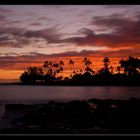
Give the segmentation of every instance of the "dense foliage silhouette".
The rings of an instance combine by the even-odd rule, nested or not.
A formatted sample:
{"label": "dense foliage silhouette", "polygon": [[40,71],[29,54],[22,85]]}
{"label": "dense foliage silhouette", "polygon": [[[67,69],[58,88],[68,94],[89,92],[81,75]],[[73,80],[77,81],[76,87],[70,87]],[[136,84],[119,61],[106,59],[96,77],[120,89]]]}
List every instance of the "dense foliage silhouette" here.
{"label": "dense foliage silhouette", "polygon": [[63,73],[64,69],[63,66],[65,65],[63,61],[62,60],[57,63],[58,62],[45,61],[42,67],[29,67],[22,73],[20,77],[20,81],[24,84],[37,84],[60,85],[109,85],[139,85],[140,75],[140,59],[130,56],[125,61],[124,59],[120,60],[119,63],[120,65],[116,67],[116,71],[114,71],[114,67],[110,66],[110,58],[106,56],[103,60],[104,65],[101,69],[96,72],[91,68],[92,61],[90,60],[86,57],[82,60],[82,62],[85,66],[84,70],[75,71],[74,68],[74,63],[76,63],[72,60],[69,60],[68,64],[70,65],[72,72],[70,77],[64,77]]}

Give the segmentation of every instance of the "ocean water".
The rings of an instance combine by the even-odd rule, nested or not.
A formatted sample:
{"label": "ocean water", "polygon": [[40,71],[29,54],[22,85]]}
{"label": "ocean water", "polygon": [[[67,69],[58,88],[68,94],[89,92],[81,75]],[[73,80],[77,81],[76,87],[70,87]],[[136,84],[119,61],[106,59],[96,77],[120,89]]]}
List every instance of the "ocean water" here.
{"label": "ocean water", "polygon": [[23,101],[30,102],[40,101],[40,102],[53,100],[58,101],[62,101],[81,100],[85,100],[94,98],[101,99],[121,99],[126,100],[133,97],[138,98],[140,98],[140,87],[136,87],[120,86],[39,86],[13,85],[0,85],[0,102],[4,101],[7,102],[19,102]]}

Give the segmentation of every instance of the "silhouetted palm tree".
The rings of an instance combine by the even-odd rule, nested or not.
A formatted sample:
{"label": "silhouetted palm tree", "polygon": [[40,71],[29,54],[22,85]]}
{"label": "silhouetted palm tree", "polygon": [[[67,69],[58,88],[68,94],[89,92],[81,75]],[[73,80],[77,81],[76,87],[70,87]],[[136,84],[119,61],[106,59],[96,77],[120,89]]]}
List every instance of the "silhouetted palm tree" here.
{"label": "silhouetted palm tree", "polygon": [[[99,70],[99,74],[102,75],[106,75],[107,76],[112,74],[109,70],[109,66],[108,68],[110,61],[111,60],[107,57],[106,56],[103,60],[104,66],[104,68],[102,68]],[[113,67],[112,66],[112,68],[113,68]]]}
{"label": "silhouetted palm tree", "polygon": [[62,65],[60,66],[64,65],[64,62],[62,60],[60,60],[59,65]]}
{"label": "silhouetted palm tree", "polygon": [[83,64],[84,63],[86,67],[89,67],[92,63],[86,56],[83,60]]}
{"label": "silhouetted palm tree", "polygon": [[104,68],[108,70],[108,66],[110,62],[110,61],[109,57],[105,57],[103,60],[104,64]]}
{"label": "silhouetted palm tree", "polygon": [[59,64],[57,63],[55,63],[52,65],[54,69],[53,72],[53,74],[56,78],[56,74],[59,73],[59,68],[58,70]]}
{"label": "silhouetted palm tree", "polygon": [[72,70],[74,69],[72,68],[74,65],[74,61],[70,59],[68,63],[71,67],[71,71]]}
{"label": "silhouetted palm tree", "polygon": [[59,67],[60,72],[62,72],[62,78],[63,76],[63,69],[64,71],[63,67],[64,63],[61,59],[59,63],[60,67],[60,69]]}
{"label": "silhouetted palm tree", "polygon": [[52,71],[53,73],[52,68],[52,62],[50,61],[45,61],[43,65],[44,70],[45,68],[46,74],[52,75]]}
{"label": "silhouetted palm tree", "polygon": [[63,76],[63,68],[62,65],[59,69],[61,73],[62,71],[62,78]]}
{"label": "silhouetted palm tree", "polygon": [[50,62],[49,61],[45,61],[43,65],[44,68],[48,68],[50,64]]}
{"label": "silhouetted palm tree", "polygon": [[91,68],[89,68],[92,63],[87,57],[85,57],[82,62],[83,62],[85,66],[85,71],[88,72],[86,71],[91,71]]}

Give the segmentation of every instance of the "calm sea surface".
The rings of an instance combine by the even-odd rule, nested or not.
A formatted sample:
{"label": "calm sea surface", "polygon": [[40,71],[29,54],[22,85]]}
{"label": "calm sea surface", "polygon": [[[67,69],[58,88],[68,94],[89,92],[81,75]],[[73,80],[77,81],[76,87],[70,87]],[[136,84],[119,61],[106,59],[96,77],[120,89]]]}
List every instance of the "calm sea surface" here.
{"label": "calm sea surface", "polygon": [[124,100],[129,99],[133,97],[140,98],[140,87],[133,87],[105,86],[81,86],[83,87],[77,86],[31,86],[11,85],[0,85],[0,129],[5,128],[9,128],[12,126],[11,123],[11,117],[15,116],[15,114],[8,114],[6,115],[6,119],[3,119],[4,114],[5,110],[5,104],[12,103],[22,103],[26,104],[41,103],[45,103],[51,100],[58,101],[62,101],[64,102],[74,100],[83,100],[95,98],[102,99],[122,99]]}
{"label": "calm sea surface", "polygon": [[47,101],[51,100],[60,101],[81,100],[96,98],[101,99],[128,99],[132,97],[140,98],[140,87],[129,87],[109,86],[32,86],[12,85],[0,85],[0,101],[18,101],[16,102],[25,101],[29,102],[38,101]]}

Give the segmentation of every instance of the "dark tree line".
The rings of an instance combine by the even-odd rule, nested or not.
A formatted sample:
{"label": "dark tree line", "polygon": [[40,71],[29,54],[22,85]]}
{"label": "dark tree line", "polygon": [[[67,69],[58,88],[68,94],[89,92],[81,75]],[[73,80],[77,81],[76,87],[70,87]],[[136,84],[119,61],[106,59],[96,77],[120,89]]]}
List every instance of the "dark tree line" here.
{"label": "dark tree line", "polygon": [[103,68],[102,68],[96,72],[91,68],[92,63],[93,62],[86,57],[82,60],[82,62],[85,66],[86,67],[82,70],[76,71],[74,69],[74,62],[73,60],[69,60],[68,64],[72,67],[71,68],[73,71],[70,77],[64,77],[63,74],[64,69],[63,66],[65,65],[63,61],[59,61],[57,64],[57,62],[45,61],[42,67],[29,67],[22,73],[20,77],[20,81],[24,84],[42,84],[63,83],[68,83],[68,82],[72,84],[79,83],[81,83],[86,84],[84,83],[93,84],[104,84],[102,85],[109,84],[138,84],[138,81],[136,80],[140,80],[140,59],[133,57],[129,56],[127,60],[122,59],[122,60],[119,61],[120,66],[117,66],[115,73],[114,71],[114,67],[110,66],[110,59],[109,57],[105,57],[103,60],[104,65]]}

